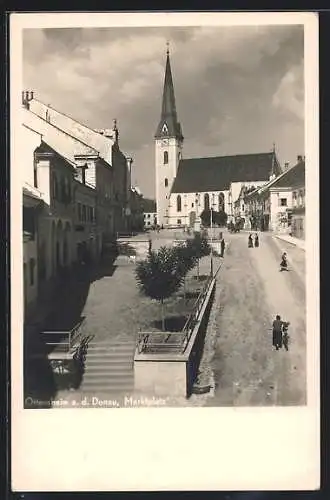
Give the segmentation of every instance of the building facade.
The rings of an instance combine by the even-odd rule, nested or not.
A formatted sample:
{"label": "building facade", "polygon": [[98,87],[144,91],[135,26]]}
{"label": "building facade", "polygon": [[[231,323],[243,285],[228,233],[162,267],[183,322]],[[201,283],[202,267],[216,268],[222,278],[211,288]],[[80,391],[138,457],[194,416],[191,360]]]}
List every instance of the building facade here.
{"label": "building facade", "polygon": [[[133,203],[135,218],[137,213],[135,194],[131,196],[130,178],[132,159],[125,156],[119,148],[117,125],[115,121],[111,137],[92,130],[36,100],[31,92],[23,92],[22,123],[22,147],[24,162],[22,169],[24,179],[23,202],[24,295],[26,308],[31,309],[39,297],[49,297],[56,287],[74,271],[76,265],[97,262],[101,255],[103,244],[128,225],[131,214],[129,203]],[[143,228],[142,207],[140,213],[141,226]]]}
{"label": "building facade", "polygon": [[[291,167],[286,166],[284,172],[266,184],[242,195],[245,205],[246,215],[249,220],[251,229],[260,230],[271,230],[278,233],[291,233],[295,232],[292,225],[294,211],[298,219],[304,217],[304,202],[301,196],[300,207],[298,209],[298,192],[304,192],[305,178],[305,162],[302,156],[297,156],[297,164]],[[301,227],[300,221],[293,226]],[[299,228],[299,233],[304,234]]]}

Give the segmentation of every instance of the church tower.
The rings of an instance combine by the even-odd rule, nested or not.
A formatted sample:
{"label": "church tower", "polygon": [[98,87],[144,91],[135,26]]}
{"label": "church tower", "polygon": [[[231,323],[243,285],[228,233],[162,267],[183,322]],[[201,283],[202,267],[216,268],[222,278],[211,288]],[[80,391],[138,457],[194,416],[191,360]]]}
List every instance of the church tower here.
{"label": "church tower", "polygon": [[179,162],[182,156],[183,137],[180,123],[178,122],[175,101],[173,82],[170,62],[169,49],[167,44],[166,66],[163,93],[162,107],[160,120],[156,131],[155,138],[156,197],[157,211],[157,224],[166,226],[168,223],[168,210],[171,188],[176,175]]}

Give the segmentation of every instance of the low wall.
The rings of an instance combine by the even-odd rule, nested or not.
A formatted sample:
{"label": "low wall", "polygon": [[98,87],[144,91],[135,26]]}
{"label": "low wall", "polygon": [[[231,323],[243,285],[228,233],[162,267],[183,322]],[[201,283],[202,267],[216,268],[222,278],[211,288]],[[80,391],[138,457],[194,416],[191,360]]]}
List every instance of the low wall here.
{"label": "low wall", "polygon": [[146,258],[148,254],[149,248],[149,240],[141,240],[125,238],[118,238],[117,242],[117,246],[119,255],[135,255],[137,260],[142,260]]}
{"label": "low wall", "polygon": [[197,376],[199,364],[202,355],[207,324],[215,289],[215,279],[213,279],[191,336],[184,353],[180,354],[148,354],[140,353],[136,349],[134,360],[134,369],[135,389],[143,393],[151,394],[157,396],[175,396],[186,397],[191,394],[192,388]]}

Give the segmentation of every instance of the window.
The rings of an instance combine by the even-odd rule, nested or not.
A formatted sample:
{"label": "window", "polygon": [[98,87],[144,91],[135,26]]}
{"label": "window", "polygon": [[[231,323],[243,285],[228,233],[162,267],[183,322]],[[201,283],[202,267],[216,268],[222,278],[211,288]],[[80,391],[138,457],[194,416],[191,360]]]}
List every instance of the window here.
{"label": "window", "polygon": [[181,196],[179,194],[177,197],[177,212],[181,212],[182,206]]}
{"label": "window", "polygon": [[85,222],[86,222],[86,206],[84,205],[82,205],[82,221]]}
{"label": "window", "polygon": [[204,196],[204,208],[205,210],[209,210],[210,208],[209,195],[207,192]]}
{"label": "window", "polygon": [[78,220],[81,221],[82,221],[82,207],[81,203],[79,203],[77,204],[78,212]]}
{"label": "window", "polygon": [[34,273],[35,263],[35,259],[33,258],[31,258],[29,262],[30,272],[30,286],[33,286],[34,284]]}
{"label": "window", "polygon": [[287,206],[287,199],[285,198],[280,198],[280,206]]}
{"label": "window", "polygon": [[163,159],[164,164],[168,164],[168,151],[164,151],[164,161]]}
{"label": "window", "polygon": [[149,219],[150,218],[150,214],[147,214],[147,218]]}
{"label": "window", "polygon": [[244,211],[244,204],[242,204],[242,208],[241,209],[243,213]]}
{"label": "window", "polygon": [[180,225],[181,225],[182,222],[181,219],[177,219],[177,224]]}
{"label": "window", "polygon": [[66,200],[66,186],[65,179],[62,175],[60,183],[61,194],[60,195],[61,202],[65,202]]}
{"label": "window", "polygon": [[194,203],[191,203],[191,207],[193,208],[194,207]]}
{"label": "window", "polygon": [[168,180],[169,179],[165,178],[165,187],[168,187]]}
{"label": "window", "polygon": [[56,200],[58,197],[58,183],[56,174],[54,172],[53,177],[53,198]]}
{"label": "window", "polygon": [[38,184],[37,167],[37,162],[38,161],[34,160],[34,187],[38,188]]}
{"label": "window", "polygon": [[219,212],[225,211],[224,210],[224,195],[225,194],[221,193],[219,195]]}

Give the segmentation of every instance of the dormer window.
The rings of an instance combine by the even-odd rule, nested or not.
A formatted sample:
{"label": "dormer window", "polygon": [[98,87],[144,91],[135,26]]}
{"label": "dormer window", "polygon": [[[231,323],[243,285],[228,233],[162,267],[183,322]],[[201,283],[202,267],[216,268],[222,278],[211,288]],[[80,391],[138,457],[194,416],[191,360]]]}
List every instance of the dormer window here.
{"label": "dormer window", "polygon": [[162,130],[162,134],[167,135],[168,135],[168,128],[166,124],[164,124]]}

